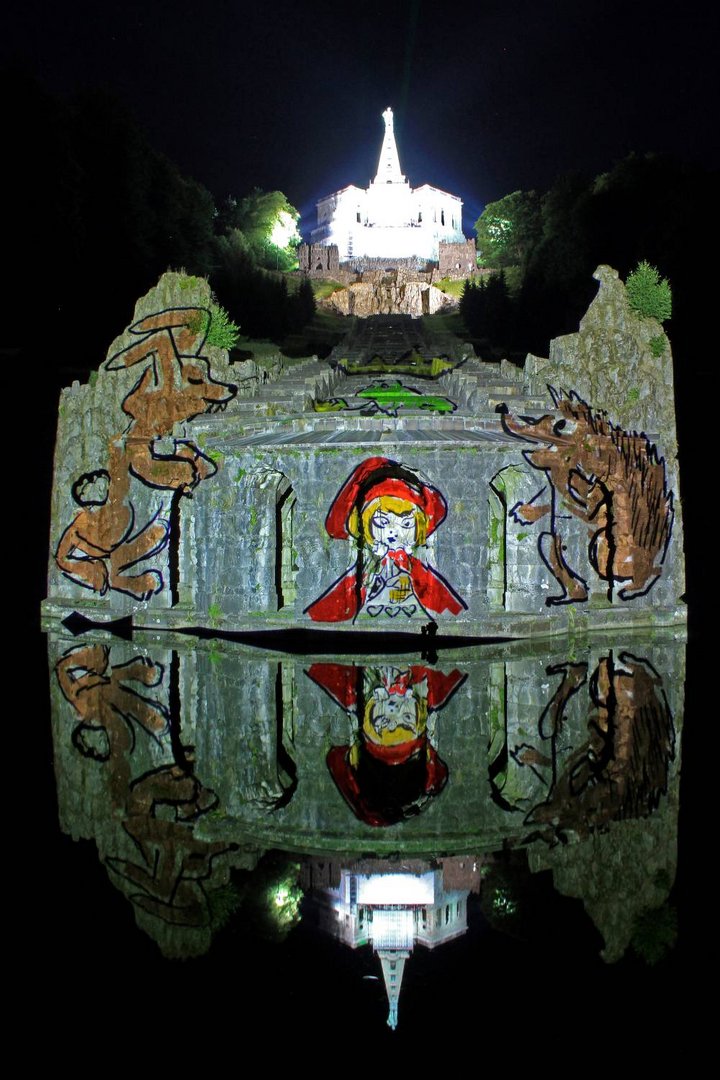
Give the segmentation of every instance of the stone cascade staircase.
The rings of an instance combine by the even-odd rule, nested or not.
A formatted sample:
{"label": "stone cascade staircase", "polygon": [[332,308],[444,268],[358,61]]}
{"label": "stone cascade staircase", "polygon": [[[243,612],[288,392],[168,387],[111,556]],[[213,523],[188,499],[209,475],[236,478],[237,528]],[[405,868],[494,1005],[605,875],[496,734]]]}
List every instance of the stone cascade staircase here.
{"label": "stone cascade staircase", "polygon": [[521,371],[507,361],[492,364],[473,357],[454,370],[441,376],[434,384],[438,393],[443,393],[457,404],[459,413],[468,414],[476,418],[483,424],[497,424],[496,407],[503,402],[513,412],[540,416],[553,409],[549,398],[532,396],[529,392]]}
{"label": "stone cascade staircase", "polygon": [[327,362],[316,359],[309,359],[292,366],[282,373],[276,381],[265,383],[255,390],[251,396],[236,398],[230,407],[231,414],[245,419],[294,416],[313,410],[313,402],[334,396],[336,385],[344,380],[344,374],[330,367]]}
{"label": "stone cascade staircase", "polygon": [[389,316],[376,316],[370,319],[358,320],[345,338],[332,351],[329,358],[331,364],[347,364],[350,368],[355,364],[367,364],[377,358],[391,369],[394,364],[400,364],[408,354],[415,353],[429,361],[436,357],[445,357],[458,362],[467,354],[457,337],[450,333],[435,332],[429,334],[421,321],[405,314]]}
{"label": "stone cascade staircase", "polygon": [[499,426],[496,406],[504,402],[512,412],[539,416],[552,409],[549,399],[531,396],[519,370],[506,361],[490,364],[472,357],[452,371],[434,380],[415,378],[410,374],[393,374],[392,369],[381,374],[346,375],[343,369],[331,367],[326,360],[311,359],[303,361],[286,370],[277,380],[263,384],[249,396],[236,398],[226,415],[237,417],[245,427],[263,425],[270,421],[311,420],[322,427],[331,416],[333,425],[341,415],[349,425],[356,426],[357,418],[350,413],[321,414],[315,411],[314,404],[336,397],[353,398],[358,391],[377,382],[392,382],[396,379],[424,393],[445,396],[458,406],[454,413],[441,416],[424,410],[414,410],[408,402],[397,414],[411,424],[413,416],[422,417],[424,425],[430,422],[443,426],[457,424],[494,428]]}
{"label": "stone cascade staircase", "polygon": [[[278,423],[336,427],[341,417],[348,428],[364,424],[356,394],[375,383],[398,381],[422,394],[446,397],[457,406],[453,412],[439,412],[404,400],[394,419],[402,426],[474,427],[496,431],[500,428],[496,407],[504,402],[512,412],[539,416],[552,409],[549,399],[532,396],[521,370],[504,360],[497,364],[482,361],[454,335],[407,316],[380,316],[356,321],[326,361],[312,358],[285,367],[277,379],[256,385],[246,397],[242,392],[229,407],[227,415],[236,417],[245,430]],[[409,353],[428,361],[443,356],[458,366],[435,379],[423,378],[420,371],[416,378],[407,364]],[[314,404],[342,397],[354,402],[347,411],[316,411]],[[353,363],[368,365],[379,359],[384,369],[353,372]],[[405,370],[397,370],[405,358]]]}

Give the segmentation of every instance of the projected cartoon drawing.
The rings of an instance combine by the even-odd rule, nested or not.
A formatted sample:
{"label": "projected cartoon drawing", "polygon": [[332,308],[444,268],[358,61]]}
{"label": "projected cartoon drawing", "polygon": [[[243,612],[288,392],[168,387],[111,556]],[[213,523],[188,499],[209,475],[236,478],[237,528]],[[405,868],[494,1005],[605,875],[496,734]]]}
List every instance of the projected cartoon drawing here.
{"label": "projected cartoon drawing", "polygon": [[[602,656],[591,673],[587,662],[568,662],[548,666],[546,675],[562,678],[538,720],[536,732],[524,729],[522,741],[512,742],[507,739],[489,767],[492,797],[505,811],[523,812],[526,824],[537,826],[540,834],[554,842],[569,831],[584,837],[609,821],[648,816],[658,805],[667,788],[669,764],[674,758],[675,728],[661,677],[649,661],[624,650]],[[570,714],[586,717],[579,726]]]}
{"label": "projected cartoon drawing", "polygon": [[420,813],[432,797],[439,795],[447,783],[448,769],[434,746],[437,713],[445,707],[466,678],[459,670],[446,673],[420,665],[406,667],[345,665],[334,663],[315,663],[305,672],[351,719],[354,730],[351,744],[333,746],[327,756],[327,765],[336,787],[357,818],[373,827],[386,827]]}
{"label": "projected cartoon drawing", "polygon": [[197,307],[167,309],[145,317],[131,326],[128,331],[140,339],[110,357],[104,365],[106,370],[115,371],[140,365],[140,376],[123,401],[122,410],[130,419],[126,452],[129,472],[148,486],[172,490],[190,490],[217,471],[217,465],[190,440],[174,438],[172,452],[159,451],[155,441],[170,436],[175,424],[187,421],[203,413],[223,410],[237,392],[237,386],[216,380],[211,373],[209,360],[200,353],[207,339],[212,317],[210,310]]}
{"label": "projected cartoon drawing", "polygon": [[429,537],[447,516],[447,505],[440,491],[407,466],[383,457],[373,457],[362,462],[348,478],[331,505],[325,524],[328,534],[334,539],[352,540],[357,548],[356,562],[325,593],[305,609],[312,620],[322,622],[336,622],[354,619],[361,613],[374,617],[382,615],[394,619],[400,614],[409,619],[447,612],[456,615],[466,608],[465,602],[435,569],[424,562],[419,553]]}
{"label": "projected cartoon drawing", "polygon": [[162,515],[162,503],[149,521],[142,524],[130,499],[131,479],[123,453],[116,447],[110,448],[109,470],[99,469],[81,475],[71,488],[73,500],[81,508],[60,538],[55,555],[57,565],[70,580],[104,596],[109,589],[124,592],[139,600],[147,600],[162,589],[163,579],[160,570],[140,567],[144,560],[161,551],[168,544],[169,522]]}
{"label": "projected cartoon drawing", "polygon": [[444,395],[424,393],[414,387],[405,385],[398,380],[392,383],[382,380],[373,383],[355,393],[355,400],[347,397],[336,397],[325,400],[316,400],[314,404],[315,411],[320,412],[345,411],[357,411],[365,415],[381,414],[396,417],[402,408],[417,409],[440,414],[454,412],[458,406]]}
{"label": "projected cartoon drawing", "polygon": [[512,416],[504,405],[499,407],[505,432],[538,447],[523,454],[530,466],[544,473],[548,482],[529,501],[516,504],[509,512],[516,522],[530,525],[546,517],[550,527],[538,537],[539,554],[562,590],[560,594],[546,599],[547,606],[587,601],[590,592],[587,579],[570,566],[565,556],[565,532],[570,515],[586,523],[589,531],[588,563],[607,585],[607,597],[612,601],[614,589],[623,601],[646,595],[660,577],[672,530],[673,516],[673,496],[668,490],[664,459],[644,434],[626,431],[607,420],[605,413],[593,409],[575,393],[558,392],[551,386],[547,387],[561,418],[548,414],[538,419]]}
{"label": "projected cartoon drawing", "polygon": [[[143,602],[164,589],[163,572],[157,567],[148,568],[145,561],[165,548],[171,538],[172,506],[183,496],[191,497],[197,485],[217,472],[217,465],[190,439],[172,438],[172,450],[161,449],[162,441],[171,437],[175,425],[206,412],[222,410],[237,392],[237,386],[214,379],[208,359],[201,355],[213,314],[203,307],[170,308],[142,318],[128,329],[139,339],[110,357],[103,366],[110,372],[138,366],[141,374],[122,401],[122,413],[130,421],[125,431],[117,430],[108,441],[108,466],[82,474],[72,486],[72,497],[80,509],[60,537],[55,553],[56,564],[68,579],[101,595],[115,589]],[[133,499],[133,479],[148,487],[172,492],[169,501],[159,502],[146,521],[139,517]]]}

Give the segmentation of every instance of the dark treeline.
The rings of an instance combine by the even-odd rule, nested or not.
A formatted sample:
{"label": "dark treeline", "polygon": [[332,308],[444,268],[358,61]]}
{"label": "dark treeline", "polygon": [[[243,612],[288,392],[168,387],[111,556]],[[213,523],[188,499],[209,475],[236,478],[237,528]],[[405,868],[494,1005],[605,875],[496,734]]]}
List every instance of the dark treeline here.
{"label": "dark treeline", "polygon": [[[718,177],[698,166],[655,155],[631,155],[594,180],[576,175],[561,176],[545,195],[517,192],[486,208],[478,224],[478,246],[495,275],[484,279],[481,287],[467,287],[462,300],[463,319],[485,358],[507,356],[521,364],[527,351],[547,357],[550,339],[574,331],[598,289],[591,275],[599,263],[613,265],[624,281],[642,260],[649,262],[672,287],[672,318],[664,324],[672,345],[684,517],[688,596],[701,596],[704,532],[699,526],[707,498],[704,460],[711,454],[707,432],[713,427],[699,421],[698,392],[710,386],[710,369],[714,362],[712,338],[708,332],[716,306],[713,213]],[[612,412],[612,401],[602,404]]]}
{"label": "dark treeline", "polygon": [[712,205],[711,191],[715,189],[715,178],[698,168],[662,156],[633,154],[594,180],[577,175],[562,175],[545,195],[518,192],[486,208],[478,224],[478,242],[487,266],[497,269],[498,274],[466,289],[461,308],[470,333],[497,351],[522,356],[527,350],[546,356],[550,338],[574,331],[598,287],[591,277],[596,266],[604,262],[616,268],[624,280],[642,259],[649,261],[673,286],[674,308],[670,333],[676,352],[689,353],[695,345],[698,319],[702,318],[703,301],[700,294],[702,273],[694,260],[699,225]]}
{"label": "dark treeline", "polygon": [[211,283],[220,303],[227,309],[246,336],[258,338],[268,337],[281,342],[287,335],[300,329],[312,319],[315,311],[314,293],[308,279],[302,280],[296,290],[290,292],[282,274],[270,272],[259,267],[257,257],[244,241],[244,235],[236,228],[218,238],[216,247],[217,257],[211,275]]}
{"label": "dark treeline", "polygon": [[264,270],[252,245],[237,242],[237,222],[218,212],[211,194],[150,145],[144,133],[116,99],[95,91],[67,102],[48,94],[35,82],[21,75],[2,74],[3,100],[10,102],[6,178],[10,179],[9,214],[9,245],[5,246],[10,292],[2,346],[17,347],[36,358],[50,377],[60,368],[80,374],[99,365],[111,340],[131,319],[134,303],[169,267],[208,277],[221,302],[245,335],[271,337],[276,341],[305,324],[315,311],[310,286],[290,294],[280,273]]}
{"label": "dark treeline", "polygon": [[[280,340],[305,325],[315,309],[310,285],[288,291],[281,251],[268,244],[267,217],[288,205],[280,193],[255,193],[216,205],[209,192],[151,146],[143,132],[116,100],[96,92],[65,102],[19,74],[2,76],[4,99],[10,105],[5,134],[8,149],[5,177],[9,181],[6,310],[3,345],[31,349],[49,371],[62,367],[80,372],[97,367],[113,335],[130,321],[135,299],[149,289],[164,270],[173,267],[208,276],[218,298],[245,335]],[[714,178],[698,169],[660,156],[631,156],[597,179],[563,175],[545,195],[519,192],[493,205],[511,223],[510,240],[485,260],[507,274],[467,291],[462,304],[466,323],[485,355],[502,352],[520,357],[528,350],[545,355],[551,337],[574,330],[596,289],[591,274],[599,262],[612,264],[624,278],[642,258],[655,265],[674,287],[674,310],[669,332],[676,351],[690,358],[703,309],[701,290],[711,279],[699,271],[690,254],[711,215]],[[479,229],[479,248],[488,255],[488,233]]]}

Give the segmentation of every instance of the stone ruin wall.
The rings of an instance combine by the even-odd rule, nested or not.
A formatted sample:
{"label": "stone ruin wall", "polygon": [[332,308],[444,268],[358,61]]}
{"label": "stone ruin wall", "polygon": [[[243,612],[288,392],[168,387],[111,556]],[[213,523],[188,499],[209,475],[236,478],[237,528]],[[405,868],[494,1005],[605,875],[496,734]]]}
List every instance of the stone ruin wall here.
{"label": "stone ruin wall", "polygon": [[432,314],[457,302],[428,282],[429,275],[414,275],[406,271],[400,270],[387,272],[373,271],[360,275],[361,280],[352,280],[345,283],[346,287],[333,293],[325,299],[318,302],[318,306],[339,314],[364,318],[376,315],[405,314],[415,317]]}
{"label": "stone ruin wall", "polygon": [[383,258],[364,256],[357,256],[342,263],[343,269],[349,270],[356,274],[364,274],[371,271],[376,271],[382,273],[388,270],[402,270],[409,271],[415,276],[422,272],[430,272],[433,268],[433,263],[425,258],[417,256],[398,258],[389,257]]}
{"label": "stone ruin wall", "polygon": [[318,302],[320,307],[340,314],[367,317],[372,315],[397,313],[418,316],[432,313],[457,302],[433,286],[443,276],[436,265],[416,257],[401,259],[381,259],[365,257],[339,263],[337,245],[303,244],[298,248],[299,274],[310,278],[321,279],[329,278],[342,284],[345,288]]}
{"label": "stone ruin wall", "polygon": [[310,278],[330,278],[347,286],[356,283],[379,285],[386,283],[387,276],[391,273],[398,284],[421,283],[425,285],[433,285],[446,278],[461,280],[479,274],[475,241],[469,240],[462,242],[439,242],[439,262],[433,262],[417,256],[403,258],[358,256],[340,263],[337,245],[301,244],[298,249],[299,273]]}
{"label": "stone ruin wall", "polygon": [[462,279],[474,275],[477,271],[477,254],[475,240],[471,239],[460,242],[453,242],[439,241],[439,277]]}
{"label": "stone ruin wall", "polygon": [[337,277],[339,270],[339,250],[337,245],[309,244],[302,243],[298,248],[299,269],[305,275],[311,277]]}

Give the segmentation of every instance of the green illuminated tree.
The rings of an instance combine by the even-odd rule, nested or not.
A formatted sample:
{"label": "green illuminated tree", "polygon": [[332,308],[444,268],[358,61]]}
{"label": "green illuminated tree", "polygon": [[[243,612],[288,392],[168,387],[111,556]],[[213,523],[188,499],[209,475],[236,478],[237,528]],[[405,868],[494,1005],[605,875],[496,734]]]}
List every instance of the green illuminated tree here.
{"label": "green illuminated tree", "polygon": [[482,266],[498,268],[524,264],[532,247],[538,240],[541,230],[541,215],[540,202],[536,193],[517,191],[495,202],[487,204],[482,214],[475,225],[479,255]]}
{"label": "green illuminated tree", "polygon": [[658,270],[643,260],[628,277],[626,283],[626,288],[630,306],[640,315],[644,317],[652,317],[661,322],[670,318],[672,311],[672,298],[670,285],[667,279],[661,279]]}
{"label": "green illuminated tree", "polygon": [[265,192],[256,188],[250,194],[239,200],[227,199],[220,213],[221,230],[239,230],[243,235],[256,263],[269,269],[286,270],[294,268],[296,264],[296,249],[301,239],[297,226],[300,215],[281,191]]}

